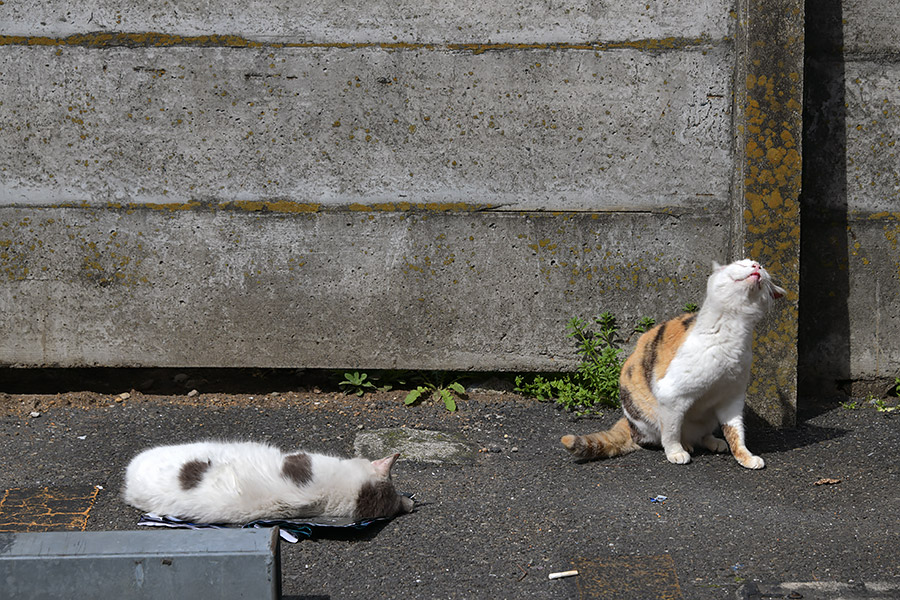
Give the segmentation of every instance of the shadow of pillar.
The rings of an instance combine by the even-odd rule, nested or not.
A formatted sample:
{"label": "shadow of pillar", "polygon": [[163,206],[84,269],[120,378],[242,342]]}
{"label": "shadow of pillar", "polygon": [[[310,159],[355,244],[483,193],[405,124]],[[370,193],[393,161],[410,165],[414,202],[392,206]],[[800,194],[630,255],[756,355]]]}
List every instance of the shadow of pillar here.
{"label": "shadow of pillar", "polygon": [[848,306],[849,286],[848,244],[847,149],[842,0],[807,0],[809,10],[807,16],[805,75],[805,108],[803,128],[803,170],[801,266],[800,275],[804,293],[800,303],[799,336],[799,393],[806,405],[815,408],[817,398],[834,396],[837,391],[836,381],[850,379],[850,330]]}

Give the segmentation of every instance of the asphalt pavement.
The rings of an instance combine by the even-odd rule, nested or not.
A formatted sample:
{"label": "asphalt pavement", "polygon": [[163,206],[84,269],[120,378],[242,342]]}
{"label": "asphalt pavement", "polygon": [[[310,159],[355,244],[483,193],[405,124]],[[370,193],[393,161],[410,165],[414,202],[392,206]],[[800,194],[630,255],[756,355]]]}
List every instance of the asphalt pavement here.
{"label": "asphalt pavement", "polygon": [[[508,393],[475,392],[453,414],[436,402],[404,407],[401,392],[356,396],[262,389],[256,394],[202,393],[196,396],[94,395],[23,396],[11,393],[0,397],[5,410],[0,421],[0,490],[87,487],[98,490],[83,525],[86,530],[136,530],[139,513],[118,498],[124,466],[137,451],[151,445],[207,438],[252,439],[315,451],[351,455],[359,436],[376,431],[437,432],[455,445],[445,458],[407,453],[393,469],[397,489],[415,494],[416,511],[365,531],[282,544],[282,588],[287,599],[396,598],[551,599],[628,598],[900,598],[900,412],[883,413],[868,404],[852,409],[829,403],[805,410],[796,430],[748,429],[748,448],[766,458],[765,470],[744,470],[729,455],[697,454],[689,465],[669,465],[661,451],[644,450],[624,457],[596,462],[575,462],[558,442],[561,435],[607,428],[619,417],[615,410],[597,418],[579,419],[550,405]],[[572,570],[579,575],[550,580],[549,574]]]}

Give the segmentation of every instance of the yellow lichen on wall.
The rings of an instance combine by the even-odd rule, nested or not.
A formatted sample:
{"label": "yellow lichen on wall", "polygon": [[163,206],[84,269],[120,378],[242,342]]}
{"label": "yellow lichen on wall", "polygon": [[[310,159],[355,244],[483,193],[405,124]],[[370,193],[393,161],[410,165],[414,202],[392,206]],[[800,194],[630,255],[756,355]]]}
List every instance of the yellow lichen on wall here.
{"label": "yellow lichen on wall", "polygon": [[788,291],[787,297],[778,301],[772,315],[756,335],[752,382],[748,389],[748,403],[761,417],[774,424],[791,424],[795,420],[797,385],[796,377],[797,357],[800,228],[801,154],[799,143],[802,133],[803,4],[796,0],[783,0],[776,5],[751,2],[740,33],[746,48],[744,86],[737,98],[737,131],[742,157],[743,237],[740,241],[745,256],[761,261],[777,283]]}

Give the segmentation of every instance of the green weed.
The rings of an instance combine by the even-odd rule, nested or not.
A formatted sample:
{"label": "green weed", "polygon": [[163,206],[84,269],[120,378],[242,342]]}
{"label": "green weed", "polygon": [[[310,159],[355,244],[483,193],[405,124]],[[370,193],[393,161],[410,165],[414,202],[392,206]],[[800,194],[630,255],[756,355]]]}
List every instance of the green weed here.
{"label": "green weed", "polygon": [[425,378],[422,383],[408,393],[404,401],[405,405],[411,405],[419,401],[425,396],[430,394],[432,400],[442,400],[446,409],[452,413],[457,410],[456,397],[464,398],[466,394],[465,387],[457,381],[452,381],[448,383],[443,382],[447,374],[439,373],[434,375],[437,379],[429,379]]}
{"label": "green weed", "polygon": [[888,406],[884,399],[872,399],[871,404],[873,405],[877,412],[884,413],[891,413],[897,411],[900,407],[900,406]]}
{"label": "green weed", "polygon": [[340,381],[338,385],[348,394],[354,393],[358,396],[362,396],[368,391],[388,391],[393,387],[389,384],[377,385],[375,379],[369,379],[367,374],[356,371],[344,373],[344,380]]}
{"label": "green weed", "polygon": [[642,317],[634,328],[634,332],[639,333],[643,333],[650,330],[655,324],[655,320],[649,317]]}
{"label": "green weed", "polygon": [[[574,341],[577,354],[582,358],[576,372],[568,373],[526,376],[520,375],[515,378],[515,391],[542,401],[554,401],[562,407],[579,415],[600,414],[602,407],[618,407],[619,377],[623,362],[621,355],[625,341],[621,339],[615,317],[608,311],[594,318],[591,324],[577,317],[570,320],[566,326],[566,335]],[[641,333],[651,328],[655,323],[653,319],[644,316],[631,331]]]}

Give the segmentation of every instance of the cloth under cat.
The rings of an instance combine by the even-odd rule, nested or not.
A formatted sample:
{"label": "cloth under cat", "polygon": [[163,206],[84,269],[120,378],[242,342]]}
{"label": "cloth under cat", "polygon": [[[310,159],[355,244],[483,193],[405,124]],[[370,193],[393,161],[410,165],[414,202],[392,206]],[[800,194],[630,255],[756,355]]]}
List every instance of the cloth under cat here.
{"label": "cloth under cat", "polygon": [[[581,436],[567,435],[561,438],[562,444],[577,457],[586,459],[607,458],[632,452],[644,446],[662,446],[669,461],[678,464],[689,463],[695,447],[701,445],[714,452],[731,451],[738,463],[749,469],[763,468],[766,462],[746,449],[743,416],[746,391],[751,375],[753,330],[775,300],[784,296],[787,292],[773,283],[767,271],[756,261],[745,259],[723,266],[715,264],[708,280],[705,300],[697,314],[685,314],[654,327],[639,338],[634,351],[624,363],[620,376],[620,401],[625,415],[609,430]],[[712,435],[720,425],[726,440]]]}
{"label": "cloth under cat", "polygon": [[351,518],[319,517],[288,519],[260,519],[241,525],[233,525],[217,523],[198,523],[182,520],[174,517],[162,516],[151,513],[142,514],[137,523],[138,526],[184,529],[196,529],[263,528],[279,527],[279,537],[284,541],[290,543],[296,543],[301,539],[308,539],[320,537],[333,537],[337,535],[355,535],[371,526],[391,520],[385,517],[380,518],[355,520]]}
{"label": "cloth under cat", "polygon": [[395,491],[391,478],[391,469],[400,454],[372,461],[362,458],[345,459],[327,455],[298,451],[287,453],[271,445],[255,442],[202,441],[188,444],[160,446],[148,449],[135,456],[126,468],[123,500],[143,511],[199,523],[246,523],[262,519],[284,519],[302,517],[343,517],[355,520],[389,518],[412,511],[414,504],[412,499]]}

